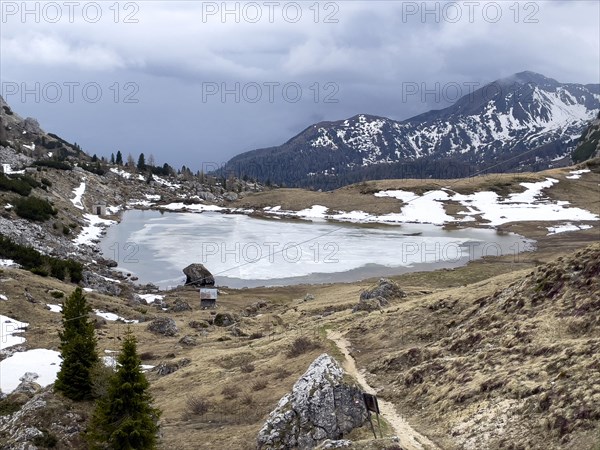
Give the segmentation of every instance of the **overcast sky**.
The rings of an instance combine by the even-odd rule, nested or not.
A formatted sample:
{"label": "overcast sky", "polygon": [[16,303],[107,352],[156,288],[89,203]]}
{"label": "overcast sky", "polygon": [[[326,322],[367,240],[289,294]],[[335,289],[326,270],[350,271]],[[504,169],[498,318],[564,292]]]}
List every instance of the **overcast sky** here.
{"label": "overcast sky", "polygon": [[243,151],[281,144],[316,121],[345,119],[361,112],[401,119],[449,104],[461,90],[467,95],[470,81],[482,84],[527,69],[564,82],[600,83],[600,1],[497,2],[427,2],[374,1],[302,2],[268,1],[230,3],[189,1],[95,2],[28,2],[26,12],[22,2],[2,1],[0,72],[3,97],[20,115],[36,117],[44,129],[80,144],[88,153],[109,156],[111,152],[154,154],[156,162],[195,168],[221,163]]}

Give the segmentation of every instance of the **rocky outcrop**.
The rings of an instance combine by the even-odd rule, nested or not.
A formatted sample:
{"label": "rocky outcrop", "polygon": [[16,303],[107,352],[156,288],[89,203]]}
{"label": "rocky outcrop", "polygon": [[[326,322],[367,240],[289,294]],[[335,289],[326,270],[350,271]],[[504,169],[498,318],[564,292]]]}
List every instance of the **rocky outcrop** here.
{"label": "rocky outcrop", "polygon": [[381,297],[376,297],[374,298],[362,299],[353,307],[352,312],[358,312],[363,311],[370,312],[380,310],[385,306],[387,306],[389,303],[385,298]]}
{"label": "rocky outcrop", "polygon": [[388,301],[397,298],[402,298],[406,296],[406,295],[394,281],[385,278],[381,278],[377,285],[361,293],[360,300],[366,300],[375,298],[380,297]]}
{"label": "rocky outcrop", "polygon": [[388,305],[390,300],[407,296],[399,287],[396,283],[388,279],[381,278],[376,286],[373,287],[362,292],[358,303],[353,307],[352,312],[364,311],[369,312],[379,310],[383,307]]}
{"label": "rocky outcrop", "polygon": [[301,450],[314,448],[322,441],[329,439],[338,440],[355,428],[362,426],[367,417],[367,413],[361,391],[357,385],[348,381],[344,371],[335,360],[326,354],[321,354],[294,385],[291,393],[283,397],[276,408],[270,415],[258,435],[257,443],[260,450],[269,450],[297,448]]}
{"label": "rocky outcrop", "polygon": [[219,327],[227,327],[232,325],[236,323],[238,319],[234,314],[226,312],[221,313],[217,313],[212,320],[212,324]]}
{"label": "rocky outcrop", "polygon": [[152,332],[158,334],[165,336],[174,336],[178,333],[178,329],[176,325],[174,320],[170,318],[159,318],[154,320],[148,325],[147,329]]}
{"label": "rocky outcrop", "polygon": [[171,307],[171,311],[175,312],[179,312],[190,311],[192,310],[191,306],[186,302],[185,301],[180,299],[176,299],[173,306]]}
{"label": "rocky outcrop", "polygon": [[190,265],[183,269],[183,271],[186,276],[186,285],[205,286],[214,286],[215,282],[213,275],[210,272],[203,264],[196,263]]}
{"label": "rocky outcrop", "polygon": [[159,376],[165,376],[170,374],[178,370],[183,367],[187,366],[191,363],[191,359],[187,358],[180,359],[182,360],[171,362],[162,362],[153,369],[152,370],[156,372]]}

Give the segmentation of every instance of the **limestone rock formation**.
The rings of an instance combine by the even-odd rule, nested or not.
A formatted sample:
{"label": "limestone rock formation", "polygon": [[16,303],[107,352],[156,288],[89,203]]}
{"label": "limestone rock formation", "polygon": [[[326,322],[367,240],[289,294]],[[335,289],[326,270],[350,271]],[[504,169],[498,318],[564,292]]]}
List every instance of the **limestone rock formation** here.
{"label": "limestone rock formation", "polygon": [[362,426],[368,416],[360,388],[355,384],[348,381],[344,371],[334,359],[326,354],[321,354],[294,385],[291,392],[283,397],[274,411],[272,411],[258,435],[258,450],[269,450],[297,448],[301,450],[314,448],[322,441],[329,439],[338,440],[355,428]]}

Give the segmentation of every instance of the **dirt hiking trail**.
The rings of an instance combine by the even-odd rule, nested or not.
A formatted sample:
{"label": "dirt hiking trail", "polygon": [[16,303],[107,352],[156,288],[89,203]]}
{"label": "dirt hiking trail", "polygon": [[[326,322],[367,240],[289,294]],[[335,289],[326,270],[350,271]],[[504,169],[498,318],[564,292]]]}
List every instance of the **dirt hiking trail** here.
{"label": "dirt hiking trail", "polygon": [[[400,440],[402,448],[408,450],[440,450],[438,446],[412,428],[404,418],[397,413],[395,406],[391,403],[382,399],[378,399],[381,414],[393,429]],[[359,371],[356,366],[354,358],[349,354],[350,343],[339,331],[328,330],[327,337],[334,342],[344,355],[345,359],[343,366],[346,371],[355,378],[367,393],[375,395],[376,391],[366,381],[363,371]]]}

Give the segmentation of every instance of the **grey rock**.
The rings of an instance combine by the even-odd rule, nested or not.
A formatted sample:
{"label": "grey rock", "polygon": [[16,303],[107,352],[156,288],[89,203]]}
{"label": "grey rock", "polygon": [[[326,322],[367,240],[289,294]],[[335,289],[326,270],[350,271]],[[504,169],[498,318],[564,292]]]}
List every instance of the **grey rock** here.
{"label": "grey rock", "polygon": [[236,325],[235,325],[230,328],[230,334],[235,337],[244,337],[248,336],[248,334],[244,332]]}
{"label": "grey rock", "polygon": [[205,329],[209,328],[210,324],[207,321],[203,320],[191,320],[188,325],[192,328],[199,330]]}
{"label": "grey rock", "polygon": [[154,320],[148,324],[147,329],[153,333],[160,334],[166,336],[174,336],[178,333],[178,329],[176,325],[174,320],[170,318],[159,318]]}
{"label": "grey rock", "polygon": [[195,346],[197,345],[197,341],[195,337],[188,335],[186,335],[180,339],[179,342],[181,344],[187,346]]}
{"label": "grey rock", "polygon": [[301,450],[313,449],[321,442],[327,439],[338,440],[353,429],[363,425],[367,417],[367,413],[360,388],[344,379],[344,371],[335,360],[326,354],[322,354],[312,363],[308,369],[293,386],[292,392],[283,397],[276,408],[270,415],[258,435],[257,442],[259,450],[268,450],[297,448]]}
{"label": "grey rock", "polygon": [[314,295],[307,293],[304,297],[304,301],[310,301],[315,299]]}
{"label": "grey rock", "polygon": [[197,264],[192,264],[183,269],[183,271],[186,276],[186,285],[207,286],[213,286],[215,283],[214,277],[206,267],[202,264],[196,263]]}
{"label": "grey rock", "polygon": [[217,201],[217,197],[215,195],[210,192],[199,192],[198,195],[200,198],[208,202],[215,202]]}
{"label": "grey rock", "polygon": [[224,199],[231,202],[238,200],[238,194],[233,192],[229,192],[224,195]]}
{"label": "grey rock", "polygon": [[171,307],[171,311],[176,312],[191,311],[192,309],[190,305],[186,302],[180,299],[176,299],[173,306]]}
{"label": "grey rock", "polygon": [[170,374],[191,363],[191,359],[185,358],[175,362],[163,362],[158,365],[152,370],[156,372],[159,376],[165,376]]}
{"label": "grey rock", "polygon": [[100,293],[112,296],[118,296],[121,294],[122,290],[119,284],[115,282],[107,280],[101,276],[91,271],[85,270],[83,272],[82,283],[83,287],[90,288]]}
{"label": "grey rock", "polygon": [[376,298],[381,297],[389,301],[389,300],[397,298],[402,298],[406,296],[406,295],[394,281],[385,278],[381,278],[376,286],[365,291],[361,293],[360,300],[364,300]]}
{"label": "grey rock", "polygon": [[213,325],[220,327],[227,327],[232,325],[236,323],[237,322],[237,318],[231,313],[223,312],[225,313],[218,313],[214,316],[213,321]]}
{"label": "grey rock", "polygon": [[353,307],[352,312],[366,311],[369,312],[380,310],[384,306],[386,306],[390,303],[383,297],[376,297],[374,298],[362,299]]}

